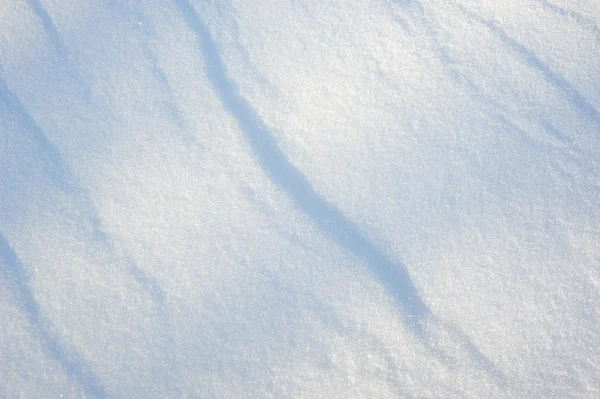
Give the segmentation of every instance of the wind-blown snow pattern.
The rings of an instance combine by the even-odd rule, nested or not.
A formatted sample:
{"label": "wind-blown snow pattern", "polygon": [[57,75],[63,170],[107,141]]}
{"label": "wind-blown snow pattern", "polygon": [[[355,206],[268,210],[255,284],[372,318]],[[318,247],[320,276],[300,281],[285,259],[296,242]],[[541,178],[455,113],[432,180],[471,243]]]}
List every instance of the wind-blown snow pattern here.
{"label": "wind-blown snow pattern", "polygon": [[486,0],[444,1],[343,0],[327,1],[129,1],[21,0],[0,4],[0,397],[145,398],[182,397],[543,398],[597,398],[600,394],[600,135],[600,3],[591,1],[527,0],[513,4]]}

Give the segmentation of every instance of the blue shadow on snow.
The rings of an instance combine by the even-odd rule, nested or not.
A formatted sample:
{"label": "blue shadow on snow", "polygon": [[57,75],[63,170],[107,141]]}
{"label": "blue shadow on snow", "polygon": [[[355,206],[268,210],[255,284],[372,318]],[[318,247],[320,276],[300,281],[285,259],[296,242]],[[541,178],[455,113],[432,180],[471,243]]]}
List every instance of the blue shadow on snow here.
{"label": "blue shadow on snow", "polygon": [[461,5],[456,6],[462,11],[464,15],[485,26],[493,33],[494,33],[505,46],[521,56],[527,65],[538,71],[549,84],[553,86],[561,92],[566,100],[577,110],[582,113],[595,123],[598,129],[600,129],[600,112],[565,78],[558,73],[553,71],[536,53],[510,36],[502,29],[494,23],[478,16]]}
{"label": "blue shadow on snow", "polygon": [[[87,189],[79,184],[78,179],[72,171],[70,166],[59,149],[48,137],[42,128],[34,119],[17,95],[9,87],[0,75],[0,106],[6,107],[8,111],[14,115],[39,149],[45,163],[44,170],[47,175],[58,188],[76,198],[85,209],[85,213],[91,228],[91,234],[93,239],[105,245],[106,249],[116,253],[116,249],[109,234],[105,230],[94,202]],[[166,296],[157,280],[148,275],[145,271],[131,260],[126,260],[126,270],[143,289],[147,291],[158,304],[163,305]]]}
{"label": "blue shadow on snow", "polygon": [[207,27],[202,23],[192,5],[186,0],[174,0],[183,16],[188,27],[195,34],[205,66],[205,72],[224,108],[235,120],[240,129],[244,134],[260,165],[271,178],[294,202],[299,210],[309,216],[322,232],[341,247],[364,261],[372,272],[385,286],[398,303],[404,323],[434,356],[450,365],[452,358],[437,342],[433,342],[433,328],[449,333],[454,339],[454,344],[458,345],[470,358],[472,362],[488,372],[502,385],[506,378],[493,362],[489,360],[460,328],[435,316],[421,298],[406,268],[401,264],[390,261],[384,253],[362,235],[358,226],[344,216],[339,209],[316,193],[308,180],[286,157],[278,145],[272,133],[249,103],[240,95],[238,89],[226,74],[226,68]]}
{"label": "blue shadow on snow", "polygon": [[188,26],[196,36],[205,65],[207,77],[213,86],[226,111],[232,115],[251,146],[261,166],[271,178],[295,203],[298,209],[310,217],[322,232],[341,247],[366,262],[371,270],[386,286],[401,306],[405,323],[416,333],[420,333],[422,320],[431,312],[421,298],[408,272],[403,265],[393,263],[361,234],[358,227],[344,216],[339,209],[316,193],[307,178],[293,165],[286,158],[269,129],[251,106],[239,93],[237,88],[227,76],[226,69],[207,28],[200,20],[192,6],[185,0],[175,0],[185,19]]}
{"label": "blue shadow on snow", "polygon": [[22,263],[2,232],[0,232],[0,274],[6,279],[9,288],[12,292],[17,303],[22,309],[31,327],[32,334],[37,337],[45,350],[61,367],[69,377],[80,385],[88,396],[97,397],[105,397],[106,395],[99,379],[94,373],[81,354],[74,349],[69,350],[60,342],[60,338],[52,331],[51,323],[42,313],[30,286],[30,270]]}

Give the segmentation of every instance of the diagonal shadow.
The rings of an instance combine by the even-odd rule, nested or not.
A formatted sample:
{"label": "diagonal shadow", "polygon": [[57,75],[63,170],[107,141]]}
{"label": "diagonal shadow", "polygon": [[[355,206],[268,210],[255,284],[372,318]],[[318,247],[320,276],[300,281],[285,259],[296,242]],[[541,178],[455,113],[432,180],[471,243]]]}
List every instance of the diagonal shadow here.
{"label": "diagonal shadow", "polygon": [[[148,294],[158,310],[169,346],[173,346],[171,322],[168,313],[167,296],[157,279],[153,277],[131,259],[125,251],[119,249],[111,236],[103,226],[98,210],[88,190],[82,186],[58,147],[50,140],[43,129],[34,119],[17,95],[8,86],[1,75],[2,70],[0,65],[0,109],[4,108],[14,117],[22,129],[19,133],[25,135],[38,149],[35,154],[41,158],[43,171],[57,188],[63,191],[79,204],[81,210],[76,217],[83,224],[88,223],[90,227],[89,240],[99,245],[100,249],[117,259],[122,271],[131,278],[133,283]],[[14,287],[21,301],[23,310],[36,330],[36,336],[56,361],[75,379],[82,382],[90,396],[104,397],[104,392],[97,379],[93,378],[79,355],[70,353],[61,345],[57,337],[53,336],[51,330],[51,321],[39,315],[39,308],[27,283],[28,279],[23,267],[12,266],[0,269],[0,276],[10,270]],[[6,242],[0,250],[0,260],[3,256],[7,265],[19,265],[18,259]],[[3,174],[0,170],[0,181]]]}
{"label": "diagonal shadow", "polygon": [[[117,250],[110,236],[103,227],[98,211],[87,189],[81,186],[58,147],[49,139],[43,129],[37,123],[16,94],[8,86],[0,74],[0,107],[5,107],[10,113],[14,115],[40,149],[46,163],[44,170],[54,184],[60,189],[81,201],[86,213],[87,220],[90,224],[92,238],[103,244],[108,251],[116,254]],[[126,260],[126,266],[125,271],[160,305],[164,305],[165,294],[157,280],[153,278],[131,260]]]}
{"label": "diagonal shadow", "polygon": [[594,22],[594,21],[576,12],[570,10],[566,8],[556,5],[551,2],[547,0],[538,0],[536,1],[549,11],[559,14],[562,18],[563,17],[571,18],[573,20],[583,28],[586,28],[592,31],[596,37],[596,41],[600,44],[600,29]]}
{"label": "diagonal shadow", "polygon": [[28,2],[32,10],[41,21],[45,32],[52,44],[59,53],[59,54],[63,55],[65,51],[65,48],[59,35],[55,25],[51,17],[45,9],[39,0],[29,0]]}
{"label": "diagonal shadow", "polygon": [[[396,300],[400,308],[403,322],[432,354],[449,366],[453,359],[443,347],[451,344],[461,348],[468,356],[470,361],[490,374],[502,385],[506,378],[501,370],[481,352],[464,331],[434,315],[423,300],[404,265],[392,262],[384,253],[362,235],[358,226],[344,216],[338,208],[316,193],[307,178],[287,159],[268,127],[252,107],[240,94],[238,89],[226,73],[226,68],[208,29],[200,19],[193,7],[187,0],[173,0],[185,19],[186,24],[195,36],[205,65],[205,73],[224,108],[235,120],[239,128],[243,132],[261,167],[270,177],[294,202],[297,208],[308,216],[312,220],[322,233],[338,244],[342,248],[363,260]],[[447,344],[436,340],[435,336],[436,329],[453,337],[454,342]]]}
{"label": "diagonal shadow", "polygon": [[431,312],[423,301],[406,268],[402,265],[393,263],[361,234],[358,226],[344,216],[339,209],[316,193],[307,178],[293,165],[286,158],[272,134],[255,111],[239,93],[233,82],[226,75],[226,69],[207,28],[200,20],[193,8],[186,0],[174,0],[186,19],[187,24],[196,36],[205,64],[207,77],[213,86],[224,107],[235,119],[257,157],[261,167],[268,173],[271,178],[295,203],[298,209],[310,217],[320,230],[341,247],[364,261],[398,301],[402,309],[404,321],[415,332],[420,331],[422,320]]}
{"label": "diagonal shadow", "polygon": [[478,16],[461,5],[457,5],[464,15],[485,26],[500,39],[506,47],[520,55],[529,66],[537,70],[544,78],[547,82],[559,90],[571,105],[589,118],[600,128],[600,112],[566,79],[558,73],[551,70],[549,66],[544,63],[535,52],[530,49],[510,36],[502,29],[492,22],[484,19]]}
{"label": "diagonal shadow", "polygon": [[39,147],[48,165],[44,169],[49,178],[62,190],[66,192],[74,192],[77,188],[74,182],[74,177],[70,171],[60,151],[48,138],[41,127],[38,125],[14,92],[9,88],[2,76],[0,76],[0,107],[4,107],[17,118],[17,120],[25,129],[32,139]]}
{"label": "diagonal shadow", "polygon": [[81,386],[86,394],[93,397],[105,397],[106,393],[99,379],[94,373],[91,366],[76,349],[69,349],[61,343],[59,336],[53,332],[51,323],[41,312],[39,304],[36,300],[30,284],[30,270],[22,263],[2,232],[0,230],[0,273],[8,282],[8,286],[14,296],[15,300],[25,314],[30,325],[32,334],[36,336],[48,354],[59,364],[69,377]]}
{"label": "diagonal shadow", "polygon": [[70,59],[68,51],[61,37],[51,16],[43,5],[41,0],[28,0],[29,6],[33,12],[40,20],[44,31],[55,50],[58,57],[62,64],[61,68],[65,78],[69,80],[82,90],[83,99],[89,102],[91,98],[91,94],[89,86],[85,84],[79,67]]}
{"label": "diagonal shadow", "polygon": [[[138,22],[138,26],[134,30],[138,34],[141,49],[149,64],[149,71],[158,84],[164,98],[162,107],[168,110],[169,115],[172,119],[182,131],[181,137],[188,144],[198,144],[196,136],[191,132],[183,112],[180,108],[175,100],[175,96],[166,72],[161,65],[159,58],[151,43],[151,42],[157,35],[155,25],[147,20],[139,5],[133,9],[132,13]],[[131,12],[124,8],[121,12]]]}

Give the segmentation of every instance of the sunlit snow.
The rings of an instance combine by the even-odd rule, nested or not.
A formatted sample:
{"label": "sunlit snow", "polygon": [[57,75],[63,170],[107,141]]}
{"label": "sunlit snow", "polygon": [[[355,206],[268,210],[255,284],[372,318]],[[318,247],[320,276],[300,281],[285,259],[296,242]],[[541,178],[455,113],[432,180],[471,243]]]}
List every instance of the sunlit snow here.
{"label": "sunlit snow", "polygon": [[0,0],[0,397],[173,398],[301,397],[312,398],[525,398],[600,398],[600,2],[589,0],[458,1],[364,0],[299,1],[227,0],[119,1]]}

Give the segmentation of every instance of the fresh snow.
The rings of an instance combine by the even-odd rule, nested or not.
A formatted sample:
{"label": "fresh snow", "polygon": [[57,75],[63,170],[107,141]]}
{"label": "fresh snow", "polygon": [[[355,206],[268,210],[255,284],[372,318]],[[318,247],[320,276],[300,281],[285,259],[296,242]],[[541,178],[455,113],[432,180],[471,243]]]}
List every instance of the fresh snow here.
{"label": "fresh snow", "polygon": [[596,398],[600,396],[600,25],[600,2],[589,0],[460,1],[362,0],[303,1],[205,0],[146,1],[5,0],[0,3],[0,397],[139,398],[189,397],[426,398]]}

